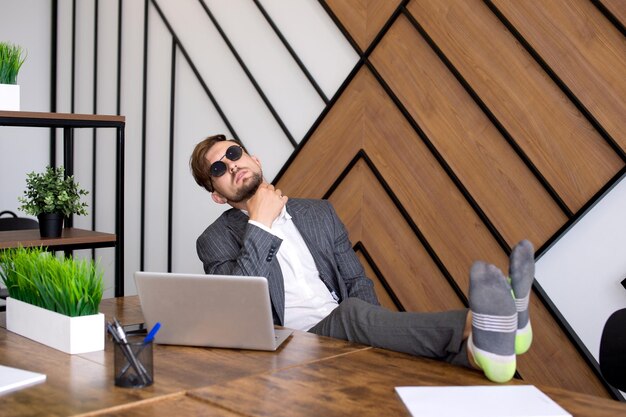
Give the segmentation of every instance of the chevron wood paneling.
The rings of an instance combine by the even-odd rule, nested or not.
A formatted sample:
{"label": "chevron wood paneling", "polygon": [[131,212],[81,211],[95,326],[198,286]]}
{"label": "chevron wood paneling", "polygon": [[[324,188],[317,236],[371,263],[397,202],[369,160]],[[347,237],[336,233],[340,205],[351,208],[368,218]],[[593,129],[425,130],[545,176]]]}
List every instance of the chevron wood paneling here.
{"label": "chevron wood paneling", "polygon": [[[623,88],[626,80],[611,80],[613,69],[597,63],[598,57],[623,49],[623,41],[613,37],[616,28],[596,10],[590,10],[594,24],[582,21],[573,2],[564,10],[532,10],[532,16],[514,17],[526,13],[526,3],[495,0],[516,26],[533,26],[520,31],[548,62],[556,57],[576,56],[580,72],[560,61],[553,70],[572,90],[565,93],[483,1],[403,1],[401,15],[393,14],[400,2],[326,1],[327,6],[363,51],[385,27],[385,34],[345,88],[313,132],[305,139],[276,182],[291,197],[329,198],[346,225],[355,249],[385,306],[413,311],[435,311],[460,308],[467,304],[468,269],[476,259],[490,261],[507,273],[509,248],[522,238],[529,238],[538,248],[551,240],[625,166],[619,153],[569,99],[573,96],[589,107],[601,126],[620,126],[624,96],[615,107],[608,103],[591,105],[613,81]],[[530,352],[518,358],[518,371],[523,379],[536,385],[550,385],[601,396],[609,396],[607,389],[535,291],[531,303],[535,341]],[[585,48],[600,48],[597,44],[582,45],[584,37],[558,43],[550,30],[588,31],[591,37],[599,24],[598,36],[607,41],[606,49],[585,57]],[[593,91],[577,92],[594,79],[600,80]],[[546,16],[558,20],[573,18],[548,28]],[[611,66],[620,65],[623,57],[613,58]],[[533,2],[532,6],[539,9],[544,2]]]}
{"label": "chevron wood paneling", "polygon": [[572,211],[576,212],[605,184],[624,166],[621,160],[598,133],[590,125],[565,95],[551,80],[481,0],[458,1],[444,0],[435,2],[427,0],[412,0],[408,6],[410,12],[472,87],[491,111],[555,189]]}
{"label": "chevron wood paneling", "polygon": [[[508,267],[507,257],[456,187],[368,69],[362,69],[313,135],[302,148],[277,186],[290,196],[307,197],[322,197],[338,179],[341,183],[329,196],[349,231],[352,242],[363,241],[386,279],[407,310],[422,311],[436,311],[458,307],[458,298],[448,286],[457,286],[466,296],[469,283],[468,270],[474,260],[481,259],[490,261],[506,272]],[[604,390],[542,304],[532,297],[533,315],[537,337],[535,346],[520,363],[520,373],[534,383],[562,386],[579,391],[603,394]],[[418,241],[406,221],[397,215],[398,205],[405,210],[452,278],[452,283],[444,283],[441,271],[432,268],[432,262],[425,261]],[[362,148],[397,199],[399,205],[381,204],[383,197],[380,180],[359,164],[357,170],[344,171]],[[555,368],[546,370],[544,357],[549,357]],[[351,139],[357,144],[351,150],[345,143]],[[393,237],[388,234],[391,227],[394,231]],[[563,376],[571,371],[573,375]]]}
{"label": "chevron wood paneling", "polygon": [[475,259],[489,259],[501,268],[507,267],[507,258],[490,233],[434,157],[368,70],[363,69],[355,78],[315,132],[302,148],[277,185],[289,195],[303,197],[322,197],[361,148],[365,150],[381,172],[389,181],[389,185],[416,225],[427,237],[431,245],[461,289],[466,289],[468,285],[467,271]]}
{"label": "chevron wood paneling", "polygon": [[545,241],[568,219],[531,172],[476,104],[405,17],[400,16],[371,56],[372,63],[395,92],[421,128],[504,238],[510,247],[520,240],[526,238],[537,244]]}
{"label": "chevron wood paneling", "polygon": [[[361,159],[352,168],[344,178],[340,185],[329,198],[335,207],[339,215],[343,218],[344,207],[351,211],[352,200],[343,196],[356,194],[363,196],[361,210],[360,241],[365,247],[406,311],[434,311],[442,309],[457,309],[465,307],[422,245],[367,164]],[[384,219],[379,213],[385,213]]]}
{"label": "chevron wood paneling", "polygon": [[599,122],[622,149],[626,149],[626,84],[622,82],[626,74],[626,42],[617,28],[608,24],[601,12],[588,0],[572,0],[565,2],[543,2],[541,7],[536,7],[536,2],[525,2],[506,0],[496,0],[492,2],[529,43]]}
{"label": "chevron wood paneling", "polygon": [[327,0],[326,2],[341,21],[348,29],[355,41],[362,50],[366,50],[380,31],[391,15],[401,2],[397,0]]}

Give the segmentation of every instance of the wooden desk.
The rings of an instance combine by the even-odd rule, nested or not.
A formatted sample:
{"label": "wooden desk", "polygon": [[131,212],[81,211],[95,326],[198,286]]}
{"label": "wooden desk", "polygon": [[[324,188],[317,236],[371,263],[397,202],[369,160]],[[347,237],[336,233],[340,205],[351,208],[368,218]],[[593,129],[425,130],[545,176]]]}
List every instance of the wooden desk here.
{"label": "wooden desk", "polygon": [[[210,385],[260,373],[270,372],[362,349],[366,347],[334,339],[322,338],[303,332],[297,332],[276,352],[201,348],[160,345],[154,346],[154,364],[155,384],[144,389],[129,389],[116,387],[113,383],[113,344],[107,339],[104,351],[73,355],[69,355],[37,343],[0,328],[0,364],[47,374],[46,383],[23,389],[1,397],[0,416],[51,415],[68,415],[88,412],[118,406]],[[103,300],[100,309],[110,320],[114,315],[124,324],[143,322],[137,296],[120,298]]]}
{"label": "wooden desk", "polygon": [[[490,385],[480,372],[393,352],[363,346],[297,331],[277,352],[265,352],[156,345],[154,353],[155,382],[153,386],[140,390],[119,388],[113,385],[112,344],[107,340],[105,351],[78,355],[68,355],[0,329],[0,364],[33,370],[47,374],[47,382],[2,396],[0,415],[76,415],[157,416],[186,415],[226,416],[283,416],[388,415],[409,416],[408,412],[393,390],[397,385]],[[538,387],[571,413],[578,416],[609,416],[626,415],[626,404],[548,387]],[[102,301],[101,310],[110,318],[115,314],[124,324],[142,322],[142,317],[136,296]]]}

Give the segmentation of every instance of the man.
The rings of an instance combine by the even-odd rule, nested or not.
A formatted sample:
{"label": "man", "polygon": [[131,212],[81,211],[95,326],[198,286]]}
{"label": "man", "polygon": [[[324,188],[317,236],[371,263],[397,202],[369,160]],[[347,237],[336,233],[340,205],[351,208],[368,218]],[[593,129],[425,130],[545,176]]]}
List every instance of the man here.
{"label": "man", "polygon": [[373,288],[352,248],[344,226],[327,200],[291,199],[263,179],[261,163],[257,158],[248,154],[239,142],[215,134],[197,144],[190,159],[190,165],[196,182],[210,192],[214,202],[232,206],[207,228],[197,240],[197,250],[206,273],[267,277],[275,324],[323,335],[481,369],[491,381],[506,382],[515,374],[516,354],[524,353],[530,346],[532,335],[528,313],[528,299],[534,275],[534,260],[532,244],[524,240],[512,250],[510,269],[510,283],[495,266],[478,261],[471,267],[469,292],[470,310],[449,311],[433,313],[393,312],[380,306]]}

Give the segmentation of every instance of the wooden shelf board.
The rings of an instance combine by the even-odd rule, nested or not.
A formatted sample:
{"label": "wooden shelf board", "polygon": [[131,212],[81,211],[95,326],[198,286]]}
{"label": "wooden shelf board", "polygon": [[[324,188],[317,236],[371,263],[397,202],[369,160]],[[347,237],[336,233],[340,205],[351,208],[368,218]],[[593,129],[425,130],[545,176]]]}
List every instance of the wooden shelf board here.
{"label": "wooden shelf board", "polygon": [[0,232],[0,249],[14,248],[20,245],[24,247],[46,246],[50,248],[76,246],[88,244],[98,244],[98,246],[112,246],[116,244],[117,238],[115,234],[106,233],[76,228],[64,228],[60,238],[41,238],[40,233],[38,229],[8,231]]}

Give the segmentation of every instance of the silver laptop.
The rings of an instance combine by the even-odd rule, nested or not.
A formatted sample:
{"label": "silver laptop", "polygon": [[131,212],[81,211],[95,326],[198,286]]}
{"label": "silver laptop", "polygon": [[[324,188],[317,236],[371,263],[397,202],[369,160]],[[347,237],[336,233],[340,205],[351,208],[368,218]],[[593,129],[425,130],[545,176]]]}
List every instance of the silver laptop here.
{"label": "silver laptop", "polygon": [[161,327],[155,338],[156,343],[165,344],[262,350],[276,350],[293,331],[288,329],[274,329],[267,280],[263,277],[233,276],[144,272],[135,272],[135,281],[145,321],[148,328],[152,328],[156,322],[160,322]]}

